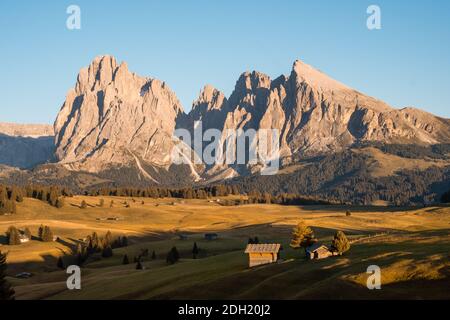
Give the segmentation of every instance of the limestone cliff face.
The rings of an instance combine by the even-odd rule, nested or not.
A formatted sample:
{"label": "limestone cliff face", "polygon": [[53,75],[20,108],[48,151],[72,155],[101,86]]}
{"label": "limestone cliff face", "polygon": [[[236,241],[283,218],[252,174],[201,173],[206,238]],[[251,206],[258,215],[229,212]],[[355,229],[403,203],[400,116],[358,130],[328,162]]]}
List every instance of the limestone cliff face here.
{"label": "limestone cliff face", "polygon": [[[440,118],[414,108],[394,109],[383,102],[367,96],[336,81],[310,66],[300,61],[295,61],[290,76],[281,76],[274,80],[259,72],[244,72],[237,81],[234,91],[228,100],[220,99],[222,106],[218,108],[204,107],[217,104],[216,95],[206,95],[202,92],[198,102],[194,103],[193,109],[190,114],[191,122],[203,120],[204,129],[209,128],[212,122],[216,128],[276,129],[280,131],[281,158],[288,158],[293,155],[299,155],[334,152],[344,149],[356,142],[373,141],[388,143],[413,143],[426,144],[450,142],[450,128],[448,120]],[[220,117],[213,115],[217,109],[221,110]],[[213,92],[220,92],[216,88]]]}
{"label": "limestone cliff face", "polygon": [[[148,166],[167,169],[171,163],[171,156],[174,143],[172,138],[175,128],[185,128],[193,132],[195,121],[202,121],[203,130],[216,129],[222,132],[221,142],[225,142],[225,130],[230,129],[253,129],[257,131],[264,129],[277,129],[280,134],[280,158],[287,163],[298,157],[322,153],[333,153],[349,147],[356,142],[375,141],[385,143],[406,143],[419,144],[450,143],[450,121],[413,108],[395,109],[382,102],[351,89],[301,61],[295,61],[290,75],[271,80],[269,76],[256,71],[243,73],[236,83],[234,91],[228,98],[217,89],[209,85],[204,87],[189,114],[185,114],[175,94],[162,81],[141,77],[129,71],[125,62],[119,65],[113,57],[103,56],[95,59],[88,67],[81,70],[74,88],[70,90],[54,124],[56,157],[59,163],[72,170],[99,172],[120,166],[137,168],[147,180],[154,180],[147,170]],[[254,168],[233,166],[191,166],[190,171],[195,180],[225,179],[252,172]]]}
{"label": "limestone cliff face", "polygon": [[168,166],[171,161],[172,137],[176,119],[183,110],[175,94],[169,89],[165,83],[155,79],[140,77],[128,70],[126,63],[118,64],[114,58],[109,56],[103,56],[95,59],[88,68],[81,69],[75,88],[70,90],[54,124],[55,132],[56,157],[61,163],[74,170],[85,170],[91,172],[98,172],[105,169],[118,166],[136,165],[143,170],[141,162],[149,163],[158,166]]}

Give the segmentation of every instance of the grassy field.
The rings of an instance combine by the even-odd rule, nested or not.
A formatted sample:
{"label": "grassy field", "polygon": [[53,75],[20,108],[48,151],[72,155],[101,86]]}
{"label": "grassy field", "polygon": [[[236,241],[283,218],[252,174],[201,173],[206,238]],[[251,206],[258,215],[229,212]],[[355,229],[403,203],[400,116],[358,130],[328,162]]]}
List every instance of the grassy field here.
{"label": "grassy field", "polygon": [[[0,217],[0,235],[11,225],[21,228],[29,227],[34,236],[40,224],[49,225],[59,240],[52,243],[45,243],[35,240],[16,246],[1,245],[0,250],[8,253],[8,278],[13,284],[19,299],[234,299],[450,299],[450,208],[433,207],[417,209],[411,208],[312,206],[307,207],[268,205],[222,206],[218,203],[205,200],[103,198],[106,205],[99,207],[100,198],[78,196],[67,199],[63,209],[57,209],[37,200],[27,199],[18,205],[18,214]],[[101,236],[109,230],[116,236],[129,236],[129,246],[116,249],[112,258],[101,258],[99,254],[92,255],[82,268],[82,290],[69,291],[66,287],[67,274],[56,267],[58,256],[68,256],[80,240],[95,231]],[[346,255],[318,261],[305,261],[303,251],[292,250],[289,246],[291,229],[301,219],[312,227],[318,239],[325,244],[329,244],[336,230],[342,230],[353,240],[358,239]],[[263,243],[281,243],[284,249],[281,254],[282,262],[249,270],[244,250],[249,237],[257,236]],[[382,271],[382,290],[368,290],[366,286],[368,265],[378,265]],[[143,249],[156,252],[157,259],[144,258],[145,270],[136,270],[132,259]],[[166,254],[175,245],[181,254],[181,262],[168,266],[165,261]],[[205,232],[219,233],[219,240],[209,241],[202,239]],[[195,241],[201,250],[198,259],[192,259],[191,249]],[[30,279],[19,279],[13,276],[24,271],[33,273]],[[125,253],[130,258],[131,264],[121,265]],[[79,207],[83,199],[89,204],[85,210]],[[178,234],[186,235],[188,239],[180,240]],[[351,210],[351,217],[344,213]],[[119,220],[103,220],[109,217]],[[110,208],[111,199],[115,204]]]}

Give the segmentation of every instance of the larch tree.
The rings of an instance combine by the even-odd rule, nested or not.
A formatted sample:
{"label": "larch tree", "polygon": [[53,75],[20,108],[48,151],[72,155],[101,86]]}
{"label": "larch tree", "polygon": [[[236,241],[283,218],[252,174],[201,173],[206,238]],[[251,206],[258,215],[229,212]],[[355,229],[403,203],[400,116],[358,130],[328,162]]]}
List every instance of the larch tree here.
{"label": "larch tree", "polygon": [[347,238],[343,231],[337,231],[332,242],[331,246],[333,251],[337,252],[341,255],[346,252],[350,249],[350,243]]}
{"label": "larch tree", "polygon": [[292,235],[290,246],[295,249],[303,248],[307,249],[306,248],[311,245],[316,241],[315,238],[313,230],[302,221],[301,220],[293,230]]}

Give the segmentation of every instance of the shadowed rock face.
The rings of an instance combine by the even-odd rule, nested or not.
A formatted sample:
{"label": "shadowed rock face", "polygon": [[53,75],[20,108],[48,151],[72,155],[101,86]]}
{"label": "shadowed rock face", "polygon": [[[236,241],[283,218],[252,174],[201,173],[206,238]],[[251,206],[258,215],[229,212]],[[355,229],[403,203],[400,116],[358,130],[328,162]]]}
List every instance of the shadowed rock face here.
{"label": "shadowed rock face", "polygon": [[34,166],[54,160],[53,126],[49,125],[29,124],[0,123],[0,164],[23,169],[33,168]]}
{"label": "shadowed rock face", "polygon": [[163,82],[153,79],[140,77],[129,71],[125,63],[118,65],[115,59],[109,56],[103,56],[95,59],[88,68],[82,69],[79,74],[75,88],[70,90],[55,122],[55,131],[56,157],[63,164],[74,170],[84,170],[92,172],[98,172],[110,167],[134,164],[141,168],[141,161],[160,166],[170,165],[172,144],[172,138],[176,118],[182,112],[182,108],[174,93]]}
{"label": "shadowed rock face", "polygon": [[30,137],[12,136],[0,134],[0,163],[11,167],[15,167],[23,169],[29,169],[44,163],[54,161],[54,139],[52,136],[36,137],[37,138]]}
{"label": "shadowed rock face", "polygon": [[[283,158],[296,154],[311,154],[340,151],[356,142],[367,141],[377,141],[387,143],[410,143],[429,144],[450,142],[450,127],[448,121],[414,108],[394,109],[383,102],[360,93],[336,81],[301,61],[296,61],[289,77],[282,76],[272,81],[268,76],[258,72],[247,72],[241,75],[229,100],[221,99],[223,106],[219,108],[204,107],[217,104],[217,96],[224,96],[218,90],[209,88],[207,92],[213,91],[216,95],[202,93],[189,115],[191,122],[202,120],[206,130],[212,122],[218,128],[252,128],[257,130],[271,128],[279,129],[281,134],[280,144]],[[214,114],[221,110],[220,118]]]}

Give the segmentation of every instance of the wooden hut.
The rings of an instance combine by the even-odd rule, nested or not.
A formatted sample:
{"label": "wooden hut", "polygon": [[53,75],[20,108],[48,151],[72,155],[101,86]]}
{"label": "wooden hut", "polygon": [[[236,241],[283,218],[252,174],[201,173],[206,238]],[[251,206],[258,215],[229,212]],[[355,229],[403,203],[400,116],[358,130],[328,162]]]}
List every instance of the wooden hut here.
{"label": "wooden hut", "polygon": [[317,259],[322,259],[327,258],[333,255],[332,251],[326,246],[322,244],[318,243],[316,243],[306,248],[306,255],[310,260]]}
{"label": "wooden hut", "polygon": [[206,233],[204,236],[205,240],[211,241],[213,240],[217,240],[218,238],[218,234],[216,233]]}
{"label": "wooden hut", "polygon": [[275,263],[279,258],[279,253],[281,246],[280,244],[248,244],[246,248],[245,253],[249,255],[249,267],[253,267],[266,264]]}

